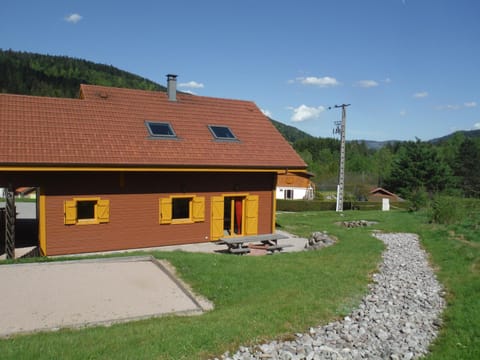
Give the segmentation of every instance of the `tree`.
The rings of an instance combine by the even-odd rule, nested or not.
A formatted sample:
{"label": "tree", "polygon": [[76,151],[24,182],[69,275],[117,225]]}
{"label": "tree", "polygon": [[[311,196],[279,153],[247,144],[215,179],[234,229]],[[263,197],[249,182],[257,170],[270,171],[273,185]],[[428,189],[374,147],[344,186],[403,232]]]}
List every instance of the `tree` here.
{"label": "tree", "polygon": [[401,195],[408,198],[410,194],[418,191],[423,188],[430,194],[436,193],[445,189],[452,184],[452,171],[445,161],[441,159],[436,149],[431,144],[423,142],[417,139],[415,142],[411,141],[404,143],[403,145],[395,156],[392,164],[390,176],[386,179],[385,184],[391,191],[397,192]]}
{"label": "tree", "polygon": [[473,197],[480,197],[480,145],[470,138],[465,138],[458,151],[454,168],[459,187],[461,188],[466,196]]}
{"label": "tree", "polygon": [[377,184],[379,185],[383,184],[384,180],[388,178],[390,174],[393,155],[389,147],[383,147],[375,152],[373,156],[374,170],[373,172],[377,179]]}

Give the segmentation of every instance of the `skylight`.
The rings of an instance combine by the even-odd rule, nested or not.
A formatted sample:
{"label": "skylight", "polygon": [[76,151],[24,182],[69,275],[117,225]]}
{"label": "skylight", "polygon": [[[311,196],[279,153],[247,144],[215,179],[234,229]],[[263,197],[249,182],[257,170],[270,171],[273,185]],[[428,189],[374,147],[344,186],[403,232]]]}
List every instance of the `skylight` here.
{"label": "skylight", "polygon": [[223,126],[209,125],[208,127],[215,138],[221,140],[237,140],[236,136],[235,136],[228,126]]}
{"label": "skylight", "polygon": [[146,121],[145,123],[149,132],[149,133],[152,137],[167,138],[176,138],[176,135],[170,123],[162,122],[158,122]]}

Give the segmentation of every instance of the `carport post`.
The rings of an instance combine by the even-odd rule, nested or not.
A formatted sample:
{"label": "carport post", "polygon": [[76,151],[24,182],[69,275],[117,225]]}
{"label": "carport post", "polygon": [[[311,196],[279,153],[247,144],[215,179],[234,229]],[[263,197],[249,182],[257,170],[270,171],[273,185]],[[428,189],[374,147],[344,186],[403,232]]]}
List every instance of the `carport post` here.
{"label": "carport post", "polygon": [[15,195],[13,187],[10,184],[9,187],[5,189],[6,204],[5,215],[5,247],[6,259],[15,259],[15,222],[16,218],[15,201]]}

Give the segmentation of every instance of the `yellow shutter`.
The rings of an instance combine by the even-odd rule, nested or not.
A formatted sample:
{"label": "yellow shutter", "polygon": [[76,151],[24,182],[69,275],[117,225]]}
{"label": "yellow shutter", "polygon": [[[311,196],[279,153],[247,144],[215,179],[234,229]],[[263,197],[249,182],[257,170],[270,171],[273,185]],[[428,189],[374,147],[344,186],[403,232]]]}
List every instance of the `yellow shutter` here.
{"label": "yellow shutter", "polygon": [[76,224],[77,220],[77,204],[75,200],[66,200],[64,203],[64,224],[68,225],[75,224]]}
{"label": "yellow shutter", "polygon": [[224,198],[221,196],[214,196],[211,200],[211,241],[215,241],[222,237],[223,235],[224,208]]}
{"label": "yellow shutter", "polygon": [[39,243],[41,255],[47,256],[47,252],[46,229],[46,197],[44,194],[43,188],[40,188],[39,208],[38,215],[39,213],[38,229]]}
{"label": "yellow shutter", "polygon": [[195,196],[192,200],[192,220],[195,222],[203,222],[205,219],[205,197],[199,197]]}
{"label": "yellow shutter", "polygon": [[245,236],[252,235],[258,235],[258,207],[259,199],[258,195],[250,195],[246,197],[245,204]]}
{"label": "yellow shutter", "polygon": [[109,221],[109,212],[110,214],[109,207],[109,200],[104,199],[100,199],[97,201],[96,210],[96,217],[99,223],[108,223]]}
{"label": "yellow shutter", "polygon": [[172,220],[172,202],[171,198],[161,198],[159,202],[160,211],[159,218],[159,223],[162,224],[170,224]]}

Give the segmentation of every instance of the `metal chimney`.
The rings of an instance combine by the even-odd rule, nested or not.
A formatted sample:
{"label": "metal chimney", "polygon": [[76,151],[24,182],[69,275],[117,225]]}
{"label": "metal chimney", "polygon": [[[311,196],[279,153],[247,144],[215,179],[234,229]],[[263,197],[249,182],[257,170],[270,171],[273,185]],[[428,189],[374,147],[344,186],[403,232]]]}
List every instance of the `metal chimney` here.
{"label": "metal chimney", "polygon": [[169,101],[176,101],[176,81],[177,75],[169,74],[167,74],[167,93]]}

